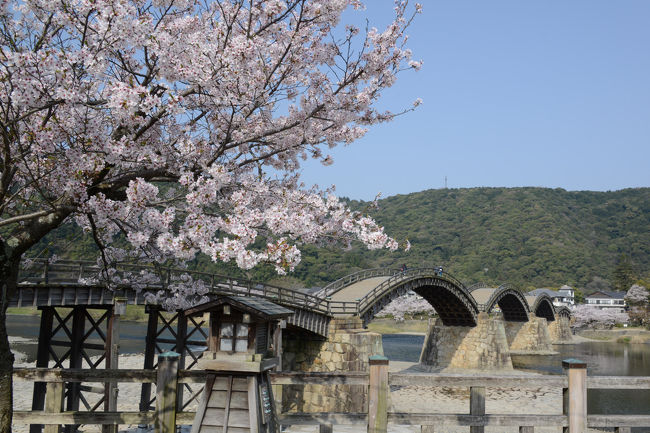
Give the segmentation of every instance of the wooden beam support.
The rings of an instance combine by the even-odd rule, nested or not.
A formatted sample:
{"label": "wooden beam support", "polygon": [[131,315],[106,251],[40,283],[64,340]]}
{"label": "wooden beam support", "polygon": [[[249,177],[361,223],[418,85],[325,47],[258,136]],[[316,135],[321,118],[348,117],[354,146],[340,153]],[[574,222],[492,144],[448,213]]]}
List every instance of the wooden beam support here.
{"label": "wooden beam support", "polygon": [[[477,416],[485,416],[485,399],[486,391],[485,387],[470,387],[470,415]],[[480,425],[476,426],[470,426],[470,433],[484,433],[484,426]]]}
{"label": "wooden beam support", "polygon": [[178,367],[180,355],[174,352],[166,352],[158,356],[158,366],[156,404],[155,433],[175,433],[176,418],[178,375]]}
{"label": "wooden beam support", "polygon": [[585,362],[575,359],[567,359],[562,362],[563,368],[567,370],[568,382],[568,388],[564,393],[564,404],[563,406],[564,412],[568,417],[568,429],[564,432],[571,433],[585,433],[587,429],[587,371]]}
{"label": "wooden beam support", "polygon": [[386,357],[374,355],[369,358],[369,386],[368,409],[368,433],[387,433],[387,428],[388,392],[389,394],[388,379],[388,366],[389,362]]}

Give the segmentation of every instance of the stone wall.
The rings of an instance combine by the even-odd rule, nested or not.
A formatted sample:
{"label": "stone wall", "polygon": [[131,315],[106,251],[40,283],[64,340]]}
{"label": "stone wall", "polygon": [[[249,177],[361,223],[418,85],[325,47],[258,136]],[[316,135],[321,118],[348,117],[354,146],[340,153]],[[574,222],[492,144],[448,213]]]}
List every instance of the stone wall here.
{"label": "stone wall", "polygon": [[564,343],[572,341],[572,335],[569,318],[563,317],[558,317],[555,321],[551,322],[548,326],[551,342],[556,343]]}
{"label": "stone wall", "polygon": [[[370,355],[383,355],[381,335],[363,330],[360,318],[350,318],[348,319],[335,319],[330,323],[327,341],[307,338],[303,335],[299,336],[285,335],[283,339],[283,370],[298,371],[329,372],[368,371],[368,360]],[[361,412],[367,410],[367,387],[360,385],[293,385],[284,387],[282,394],[283,411],[306,412]]]}
{"label": "stone wall", "polygon": [[435,368],[468,369],[513,369],[502,319],[489,317],[487,313],[479,313],[478,322],[476,327],[452,326],[444,326],[440,320],[430,321],[429,327],[420,358],[420,363]]}
{"label": "stone wall", "polygon": [[552,352],[553,350],[551,343],[551,339],[546,319],[538,317],[531,313],[527,322],[515,322],[505,321],[505,329],[510,351],[520,353],[529,353]]}

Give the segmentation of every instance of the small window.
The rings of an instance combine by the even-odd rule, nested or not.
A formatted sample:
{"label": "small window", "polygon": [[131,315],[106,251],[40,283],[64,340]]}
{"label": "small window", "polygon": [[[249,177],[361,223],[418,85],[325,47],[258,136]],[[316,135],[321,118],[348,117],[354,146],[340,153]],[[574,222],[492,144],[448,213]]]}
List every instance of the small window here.
{"label": "small window", "polygon": [[249,326],[246,324],[222,323],[220,331],[220,350],[223,351],[247,352],[248,348],[248,342]]}

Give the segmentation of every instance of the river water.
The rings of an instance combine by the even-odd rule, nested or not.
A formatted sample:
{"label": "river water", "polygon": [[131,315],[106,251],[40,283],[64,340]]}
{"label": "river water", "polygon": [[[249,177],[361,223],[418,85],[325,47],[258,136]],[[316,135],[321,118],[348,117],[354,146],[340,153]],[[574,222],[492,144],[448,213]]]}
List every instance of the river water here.
{"label": "river water", "polygon": [[[576,358],[587,362],[589,375],[640,376],[650,376],[650,344],[631,344],[607,342],[586,342],[582,344],[553,346],[559,354],[547,356],[514,356],[513,361],[516,368],[540,372],[544,374],[562,374],[562,359]],[[650,390],[589,390],[589,413],[610,414],[650,414]],[[34,361],[36,353],[36,341],[38,336],[40,318],[36,316],[9,316],[8,325],[9,336],[22,338],[12,344],[13,350],[25,353],[28,361]],[[382,337],[385,356],[394,361],[417,362],[424,339],[422,335],[389,334]],[[146,325],[138,322],[121,322],[120,327],[120,353],[144,353]]]}

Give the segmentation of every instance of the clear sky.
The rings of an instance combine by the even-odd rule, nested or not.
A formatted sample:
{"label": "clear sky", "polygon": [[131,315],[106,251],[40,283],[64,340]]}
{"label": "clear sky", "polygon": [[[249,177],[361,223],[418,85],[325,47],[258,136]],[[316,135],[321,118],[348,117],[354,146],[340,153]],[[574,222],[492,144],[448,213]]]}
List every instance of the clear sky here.
{"label": "clear sky", "polygon": [[[402,73],[394,87],[385,93],[381,106],[397,111],[408,106],[419,96],[425,102],[418,109],[387,124],[372,127],[363,140],[333,150],[334,166],[324,167],[313,161],[304,166],[301,177],[307,185],[336,186],[337,195],[367,200],[381,192],[383,197],[443,187],[447,175],[449,188],[488,186],[537,186],[578,190],[609,190],[650,186],[650,0],[560,0],[510,1],[420,0],[425,9],[408,32],[415,59],[425,61],[421,71]],[[370,23],[383,30],[392,15],[393,0],[365,0]]]}

